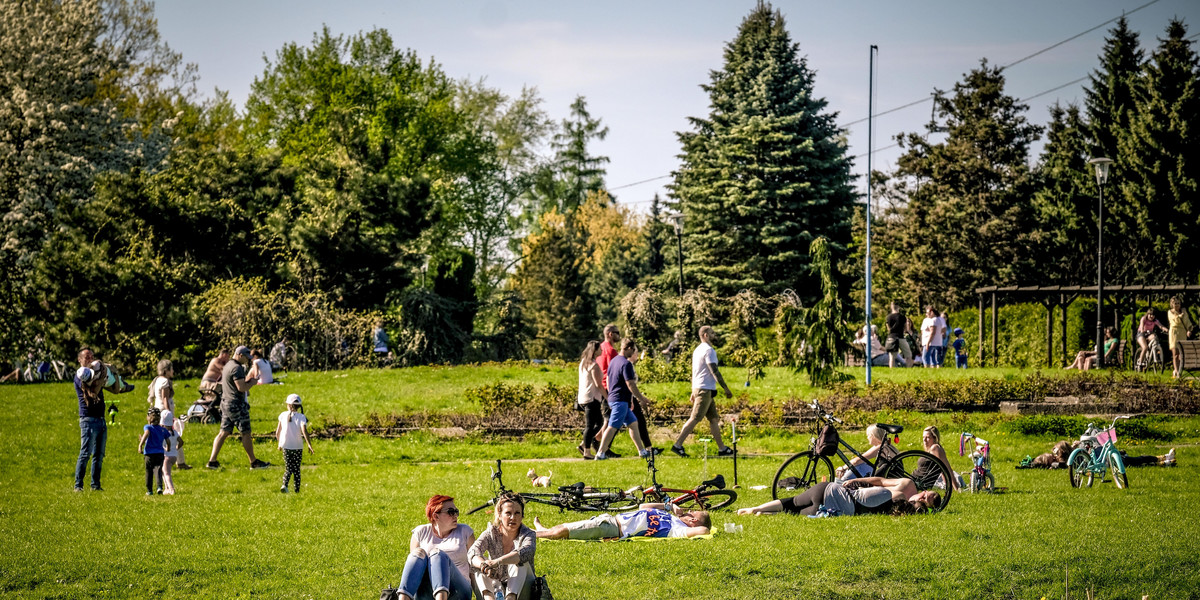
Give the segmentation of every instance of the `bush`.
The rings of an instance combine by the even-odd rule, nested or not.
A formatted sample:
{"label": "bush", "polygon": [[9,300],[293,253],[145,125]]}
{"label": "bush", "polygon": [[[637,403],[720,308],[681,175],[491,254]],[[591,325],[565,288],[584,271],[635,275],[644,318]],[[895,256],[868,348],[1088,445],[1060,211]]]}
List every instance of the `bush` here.
{"label": "bush", "polygon": [[[1042,436],[1066,439],[1077,439],[1086,429],[1089,422],[1100,428],[1105,428],[1111,419],[1076,416],[1044,415],[1031,415],[1018,417],[1002,425],[1002,429],[1011,433],[1030,436]],[[1134,441],[1170,441],[1176,437],[1173,433],[1156,428],[1141,419],[1119,420],[1116,427],[1119,440]]]}

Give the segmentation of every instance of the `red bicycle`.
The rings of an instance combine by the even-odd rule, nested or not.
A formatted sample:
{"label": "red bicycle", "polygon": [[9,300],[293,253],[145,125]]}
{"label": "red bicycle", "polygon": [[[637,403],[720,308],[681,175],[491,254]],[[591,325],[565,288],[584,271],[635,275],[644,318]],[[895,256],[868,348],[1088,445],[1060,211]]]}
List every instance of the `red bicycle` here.
{"label": "red bicycle", "polygon": [[725,489],[725,479],[720,474],[709,480],[702,482],[694,489],[679,489],[665,487],[657,481],[656,457],[652,455],[647,458],[647,468],[651,475],[652,485],[648,488],[638,486],[626,492],[630,494],[642,491],[642,502],[661,503],[678,506],[693,510],[716,510],[730,506],[737,500],[736,491]]}

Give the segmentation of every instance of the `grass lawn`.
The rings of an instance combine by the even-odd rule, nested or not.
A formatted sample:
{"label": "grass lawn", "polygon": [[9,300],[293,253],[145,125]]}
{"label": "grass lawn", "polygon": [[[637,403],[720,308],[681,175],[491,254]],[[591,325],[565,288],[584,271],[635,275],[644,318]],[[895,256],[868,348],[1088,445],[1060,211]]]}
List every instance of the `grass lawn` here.
{"label": "grass lawn", "polygon": [[[554,482],[628,487],[649,481],[642,461],[626,459],[597,463],[571,459],[576,439],[543,433],[516,440],[482,438],[441,439],[424,432],[387,440],[357,435],[316,443],[316,457],[305,457],[303,494],[279,494],[281,467],[250,472],[240,446],[226,444],[221,471],[193,470],[176,474],[177,496],[144,497],[142,460],[136,453],[145,387],[122,398],[122,423],[110,428],[102,492],[71,492],[78,437],[76,402],[69,385],[0,386],[0,556],[0,597],[14,598],[375,598],[384,584],[397,581],[412,527],[423,521],[423,504],[432,493],[449,493],[466,509],[490,498],[490,461],[505,458],[506,484],[528,491],[527,468],[554,472]],[[1189,598],[1200,591],[1200,559],[1194,549],[1199,532],[1200,417],[1149,419],[1153,427],[1174,436],[1170,442],[1120,445],[1132,454],[1160,454],[1176,446],[1180,467],[1132,469],[1127,491],[1099,483],[1091,489],[1071,489],[1065,471],[1013,470],[1021,457],[1046,451],[1054,438],[1009,434],[995,415],[897,413],[880,416],[912,427],[939,422],[956,470],[968,467],[951,438],[966,429],[993,441],[996,479],[1008,491],[993,495],[955,494],[947,512],[930,516],[821,519],[714,515],[718,534],[711,540],[671,541],[652,544],[551,542],[540,543],[536,562],[560,599],[647,597],[690,598],[1063,598],[1066,575],[1074,598],[1092,588],[1097,598]],[[423,409],[470,410],[461,389],[495,380],[573,383],[573,368],[455,367],[366,372],[292,374],[287,384],[252,391],[254,429],[269,430],[287,392],[304,393],[309,417]],[[739,448],[752,456],[739,461],[740,508],[768,500],[771,492],[750,489],[767,484],[786,453],[807,446],[807,435],[757,430],[747,432]],[[720,472],[732,483],[730,460],[667,457],[660,462],[660,482],[683,488]],[[189,462],[202,466],[216,426],[191,425],[185,436]],[[780,396],[800,387],[796,376],[775,369],[749,393]],[[527,513],[551,524],[580,517],[532,505]],[[256,451],[278,465],[283,461],[272,444],[259,443]],[[906,449],[920,443],[915,432],[905,432],[900,445]],[[474,514],[463,521],[482,532],[486,518]],[[744,525],[743,534],[724,534],[727,520]],[[649,395],[675,393],[668,384],[648,387]],[[846,434],[858,446],[865,436],[855,430]],[[925,376],[962,376],[945,369]],[[692,455],[704,454],[703,444],[693,443]],[[181,390],[180,405],[195,392]],[[631,448],[624,434],[619,449]]]}

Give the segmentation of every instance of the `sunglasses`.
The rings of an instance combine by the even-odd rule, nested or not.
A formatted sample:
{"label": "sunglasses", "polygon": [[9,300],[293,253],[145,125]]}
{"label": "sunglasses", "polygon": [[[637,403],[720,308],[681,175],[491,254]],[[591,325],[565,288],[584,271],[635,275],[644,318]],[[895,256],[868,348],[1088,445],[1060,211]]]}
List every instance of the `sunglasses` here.
{"label": "sunglasses", "polygon": [[455,508],[450,508],[443,510],[437,512],[451,516],[456,517],[460,514],[459,509]]}

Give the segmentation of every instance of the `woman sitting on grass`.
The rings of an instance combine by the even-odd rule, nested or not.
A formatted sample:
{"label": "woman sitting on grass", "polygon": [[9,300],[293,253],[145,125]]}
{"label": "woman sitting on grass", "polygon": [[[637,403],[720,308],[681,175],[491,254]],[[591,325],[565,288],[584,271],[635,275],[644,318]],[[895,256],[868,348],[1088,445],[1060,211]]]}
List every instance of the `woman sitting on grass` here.
{"label": "woman sitting on grass", "polygon": [[875,469],[869,461],[876,459],[885,441],[883,431],[878,425],[874,424],[867,427],[866,432],[871,447],[862,453],[862,459],[855,455],[849,459],[853,472],[845,466],[838,467],[836,474],[839,482],[844,482],[855,478],[869,476]]}
{"label": "woman sitting on grass", "polygon": [[435,495],[428,501],[425,512],[429,522],[413,529],[410,541],[410,553],[405,563],[398,592],[400,600],[469,600],[472,594],[469,576],[468,552],[476,540],[472,528],[458,522],[459,511],[450,496]]}
{"label": "woman sitting on grass", "polygon": [[[954,490],[960,490],[962,483],[961,478],[950,466],[948,457],[940,443],[940,434],[936,425],[930,425],[923,430],[922,439],[924,450],[938,458],[943,464],[946,472],[952,474]],[[913,472],[914,477],[920,479],[923,473],[927,472],[931,467],[925,464],[929,459],[920,459],[917,464],[917,469]],[[939,474],[939,481],[933,482],[933,486],[945,488],[945,482]]]}
{"label": "woman sitting on grass", "polygon": [[508,493],[500,498],[495,507],[495,519],[472,546],[468,554],[471,566],[477,570],[476,583],[485,598],[501,597],[507,600],[527,599],[531,597],[536,547],[536,536],[534,531],[522,524],[524,501],[520,494]]}
{"label": "woman sitting on grass", "polygon": [[909,514],[928,511],[940,503],[940,495],[932,491],[918,492],[910,479],[884,479],[876,477],[868,477],[854,480],[845,484],[837,482],[820,482],[798,496],[768,502],[755,507],[739,509],[737,515],[768,515],[782,512],[810,516],[849,516],[872,513],[895,514]]}

